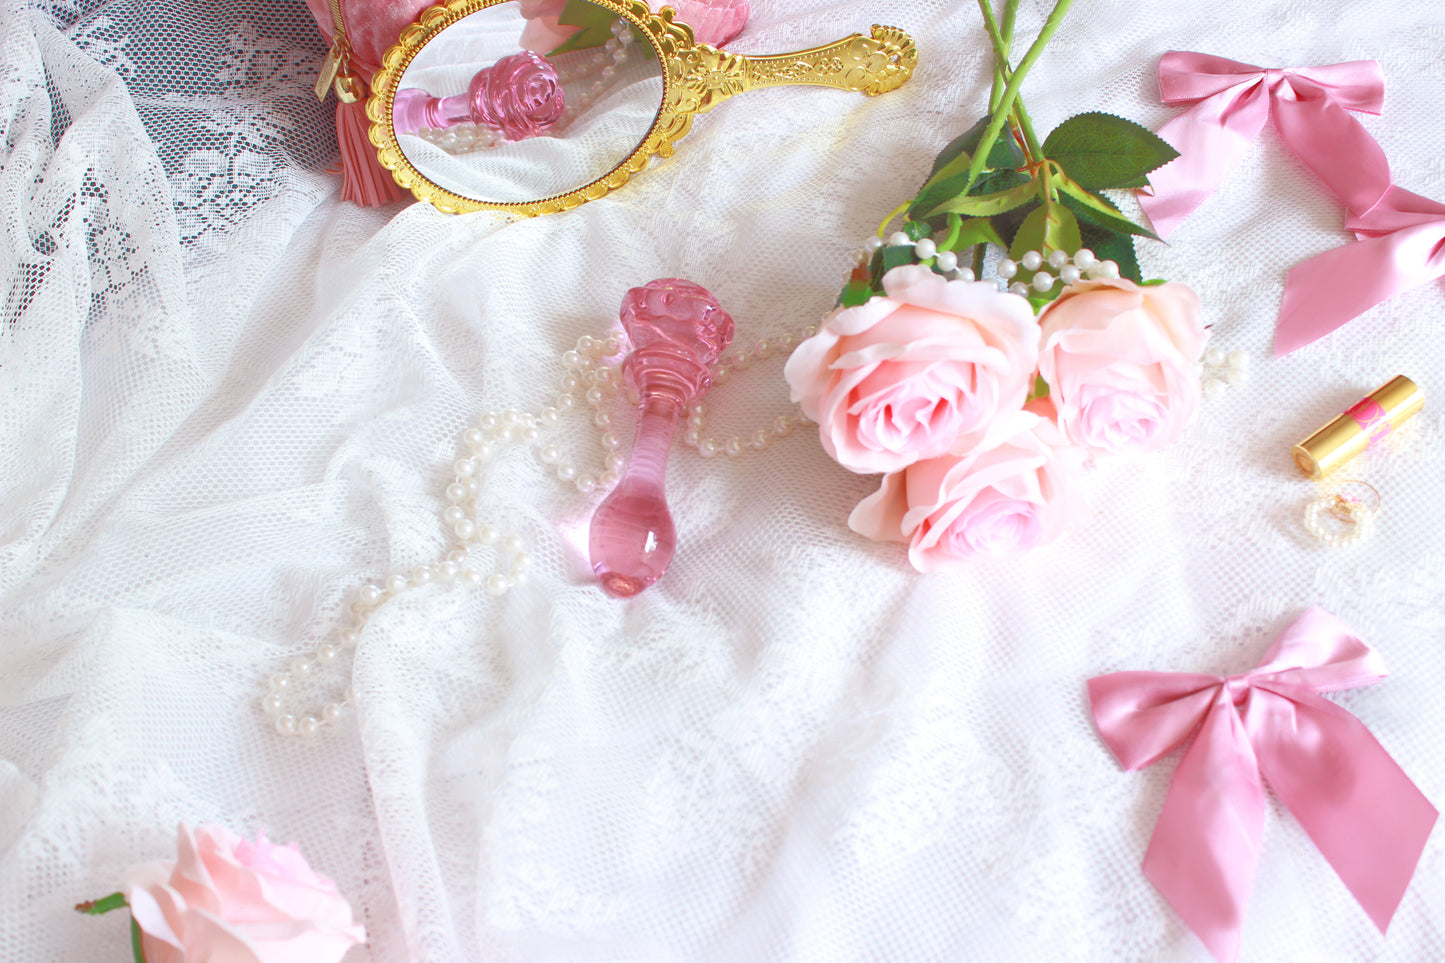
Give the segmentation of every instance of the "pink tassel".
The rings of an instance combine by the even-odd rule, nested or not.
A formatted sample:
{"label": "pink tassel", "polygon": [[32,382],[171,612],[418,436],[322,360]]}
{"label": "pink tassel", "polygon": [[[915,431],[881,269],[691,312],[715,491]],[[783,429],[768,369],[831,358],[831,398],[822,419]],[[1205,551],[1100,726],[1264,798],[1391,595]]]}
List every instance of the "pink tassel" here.
{"label": "pink tassel", "polygon": [[341,198],[364,206],[373,207],[409,198],[409,193],[398,185],[390,172],[380,165],[375,148],[368,138],[370,121],[366,113],[366,98],[350,103],[337,103],[336,126],[341,157],[343,181]]}

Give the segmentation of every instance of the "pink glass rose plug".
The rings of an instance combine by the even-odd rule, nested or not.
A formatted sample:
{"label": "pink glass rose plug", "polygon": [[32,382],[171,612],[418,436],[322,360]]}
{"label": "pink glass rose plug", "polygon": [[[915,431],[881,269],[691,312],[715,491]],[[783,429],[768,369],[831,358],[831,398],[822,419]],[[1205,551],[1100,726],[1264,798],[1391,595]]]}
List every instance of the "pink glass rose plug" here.
{"label": "pink glass rose plug", "polygon": [[509,141],[517,141],[544,134],[558,123],[565,109],[565,95],[553,63],[531,50],[523,50],[477,72],[473,77],[466,93],[450,97],[433,97],[424,89],[408,88],[397,91],[393,107],[393,125],[397,131],[413,133],[423,128],[442,129],[469,122],[486,125]]}
{"label": "pink glass rose plug", "polygon": [[133,918],[134,947],[143,963],[338,963],[350,948],[365,941],[365,928],[353,921],[351,907],[332,881],[314,871],[296,847],[272,844],[262,832],[253,843],[219,826],[190,827],[179,826],[177,859],[153,862],[132,868],[123,891],[98,902],[82,904],[76,908],[92,914],[128,904]]}

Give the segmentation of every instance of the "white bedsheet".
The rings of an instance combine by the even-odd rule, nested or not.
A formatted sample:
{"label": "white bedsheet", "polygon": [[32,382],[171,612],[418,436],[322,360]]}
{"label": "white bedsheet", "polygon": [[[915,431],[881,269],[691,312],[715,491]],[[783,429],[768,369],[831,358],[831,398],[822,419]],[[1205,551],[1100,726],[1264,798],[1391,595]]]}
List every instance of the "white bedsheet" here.
{"label": "white bedsheet", "polygon": [[[490,212],[451,218],[418,203],[368,211],[339,202],[330,114],[309,92],[323,48],[302,3],[6,0],[0,8],[0,268],[0,959],[124,960],[124,914],[82,919],[71,905],[113,891],[128,865],[173,855],[175,824],[212,822],[294,843],[351,898],[371,936],[347,961],[1205,961],[1208,956],[1138,869],[1176,759],[1123,774],[1087,721],[1084,680],[1117,669],[1243,672],[1306,606],[1332,609],[1379,649],[1393,674],[1379,685],[1332,697],[1362,719],[1433,802],[1445,802],[1445,327],[1445,287],[1417,288],[1282,361],[1269,351],[1286,268],[1345,241],[1342,211],[1267,130],[1223,186],[1170,240],[1140,245],[1146,272],[1199,290],[1219,347],[1251,354],[1249,381],[1209,401],[1184,439],[1162,454],[1093,470],[1089,523],[1053,548],[926,578],[910,571],[902,551],[849,533],[846,514],[875,484],[837,468],[805,432],[745,458],[705,460],[678,443],[669,480],[681,548],[664,580],[629,603],[603,596],[573,546],[597,500],[548,475],[520,448],[499,461],[482,483],[499,524],[524,536],[536,561],[530,582],[505,595],[428,586],[384,606],[364,631],[354,665],[359,711],[312,743],[279,739],[257,710],[267,677],[335,632],[359,584],[436,559],[449,547],[439,518],[461,431],[483,411],[547,405],[578,336],[605,334],[627,287],[670,275],[704,283],[735,316],[740,346],[816,321],[833,303],[851,252],[919,184],[936,152],[981,112],[989,57],[975,4],[956,0],[759,0],[735,50],[767,53],[812,46],[879,22],[905,27],[921,51],[913,81],[877,99],[812,87],[758,90],[701,117],[676,152],[612,195],[566,214],[512,223]],[[1445,202],[1445,13],[1429,0],[1119,2],[1078,3],[1023,89],[1040,134],[1077,111],[1104,109],[1156,127],[1175,112],[1158,104],[1154,65],[1165,49],[1199,50],[1272,67],[1378,58],[1388,79],[1385,115],[1365,118],[1404,187]],[[1243,961],[1445,959],[1445,850],[1438,827],[1387,937],[1381,937],[1290,815],[1271,797]],[[1289,446],[1371,389],[1402,372],[1423,385],[1427,408],[1386,448],[1349,468],[1381,490],[1384,508],[1368,543],[1325,549],[1300,524],[1315,487],[1292,469]],[[789,408],[777,358],[713,392],[716,431],[744,434]],[[597,461],[595,440],[575,424],[561,438],[576,462]],[[1029,0],[1019,32],[1031,40],[1048,6]]]}

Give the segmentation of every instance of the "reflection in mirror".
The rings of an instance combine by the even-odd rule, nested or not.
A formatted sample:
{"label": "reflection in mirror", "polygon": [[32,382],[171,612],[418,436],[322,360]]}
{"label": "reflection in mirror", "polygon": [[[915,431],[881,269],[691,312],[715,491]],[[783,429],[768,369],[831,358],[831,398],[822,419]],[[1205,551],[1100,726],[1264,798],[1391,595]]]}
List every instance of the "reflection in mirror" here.
{"label": "reflection in mirror", "polygon": [[664,92],[661,68],[651,46],[626,19],[601,6],[576,0],[568,5],[590,23],[560,45],[553,34],[543,35],[547,50],[528,50],[525,44],[537,45],[521,2],[500,3],[466,15],[429,39],[402,73],[393,103],[393,126],[400,150],[423,177],[454,194],[499,203],[525,203],[566,193],[592,183],[619,166],[640,146],[655,122]]}

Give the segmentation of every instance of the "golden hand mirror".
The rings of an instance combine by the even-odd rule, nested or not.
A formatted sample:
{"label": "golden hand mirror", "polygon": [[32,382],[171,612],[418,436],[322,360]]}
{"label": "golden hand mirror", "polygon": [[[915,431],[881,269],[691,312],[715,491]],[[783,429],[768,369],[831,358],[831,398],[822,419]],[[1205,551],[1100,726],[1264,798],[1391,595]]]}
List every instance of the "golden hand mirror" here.
{"label": "golden hand mirror", "polygon": [[526,0],[454,0],[425,10],[385,54],[366,107],[380,163],[418,197],[449,213],[496,209],[528,216],[570,209],[620,187],[655,154],[668,157],[697,115],[748,89],[786,84],[812,84],[875,95],[895,89],[911,77],[918,57],[912,39],[898,28],[873,25],[870,37],[856,34],[824,46],[777,56],[744,56],[695,42],[693,32],[666,7],[655,15],[644,0],[567,0],[558,29],[528,19]]}

